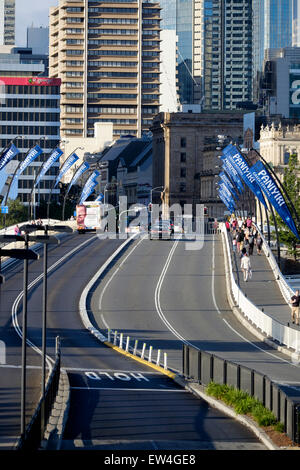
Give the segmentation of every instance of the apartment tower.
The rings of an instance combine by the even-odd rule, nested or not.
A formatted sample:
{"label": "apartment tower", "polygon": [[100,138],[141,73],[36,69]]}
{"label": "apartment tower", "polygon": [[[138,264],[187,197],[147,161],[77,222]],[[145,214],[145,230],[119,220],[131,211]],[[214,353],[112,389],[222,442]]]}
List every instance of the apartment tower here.
{"label": "apartment tower", "polygon": [[160,7],[159,2],[136,0],[103,1],[85,0],[59,0],[59,6],[50,9],[50,30],[49,73],[50,77],[61,79],[61,137],[92,137],[94,133],[94,123],[99,122],[113,122],[115,139],[128,134],[139,137],[149,130],[153,118],[159,111],[160,59]]}
{"label": "apartment tower", "polygon": [[0,45],[15,45],[15,0],[0,0]]}

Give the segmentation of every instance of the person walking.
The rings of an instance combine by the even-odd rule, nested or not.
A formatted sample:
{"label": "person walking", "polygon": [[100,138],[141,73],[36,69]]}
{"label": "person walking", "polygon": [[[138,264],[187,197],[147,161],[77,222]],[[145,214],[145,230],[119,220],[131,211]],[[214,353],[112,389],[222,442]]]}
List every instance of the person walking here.
{"label": "person walking", "polygon": [[300,301],[299,290],[296,290],[295,295],[292,296],[290,300],[291,310],[291,317],[292,323],[294,323],[297,325],[299,325],[299,305]]}
{"label": "person walking", "polygon": [[249,256],[253,255],[254,243],[254,237],[252,232],[250,232],[248,238],[248,252]]}
{"label": "person walking", "polygon": [[258,233],[256,238],[256,242],[257,254],[260,255],[261,255],[262,246],[263,242],[261,235]]}
{"label": "person walking", "polygon": [[21,235],[21,233],[20,229],[18,225],[16,225],[14,229],[14,233],[16,236]]}
{"label": "person walking", "polygon": [[243,278],[246,283],[251,275],[251,264],[249,256],[247,251],[241,259],[241,267],[243,274]]}

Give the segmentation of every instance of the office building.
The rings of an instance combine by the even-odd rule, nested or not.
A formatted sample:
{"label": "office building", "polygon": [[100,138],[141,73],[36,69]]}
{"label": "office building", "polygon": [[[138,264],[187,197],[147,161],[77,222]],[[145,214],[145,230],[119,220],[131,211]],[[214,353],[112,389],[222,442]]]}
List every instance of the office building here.
{"label": "office building", "polygon": [[[151,129],[153,134],[153,187],[164,187],[164,201],[166,205],[179,204],[182,208],[186,204],[192,204],[194,214],[196,204],[202,204],[219,207],[221,202],[217,198],[215,183],[215,176],[220,172],[215,168],[218,164],[219,146],[217,136],[220,134],[231,137],[237,141],[243,141],[243,111],[212,111],[199,113],[159,113],[155,118]],[[160,194],[153,194],[153,202],[160,202]],[[214,214],[217,212],[209,211]]]}
{"label": "office building", "polygon": [[254,101],[258,100],[260,73],[261,75],[266,49],[276,49],[290,47],[297,44],[298,16],[298,0],[253,0],[253,75]]}
{"label": "office building", "polygon": [[15,45],[15,0],[0,0],[0,45]]}
{"label": "office building", "polygon": [[[17,76],[13,76],[13,65],[11,62],[12,77],[7,74],[3,77],[0,63],[1,96],[0,105],[0,149],[6,148],[15,137],[20,136],[15,143],[20,152],[17,157],[18,161],[23,160],[29,150],[37,144],[42,148],[43,152],[24,172],[18,180],[18,197],[23,203],[28,204],[35,177],[44,161],[60,141],[60,80],[29,75],[20,77],[21,66],[28,69],[28,64],[16,64]],[[56,162],[39,185],[38,196],[39,201],[47,199],[59,170],[59,162]],[[59,190],[55,189],[53,193],[53,198],[57,197]],[[7,177],[6,173],[1,177]]]}
{"label": "office building", "polygon": [[238,2],[218,0],[207,2],[202,0],[199,14],[200,32],[195,48],[198,54],[195,60],[198,64],[197,76],[202,78],[202,105],[205,110],[228,110],[238,108],[241,104],[251,102],[252,96],[252,0],[242,0]]}
{"label": "office building", "polygon": [[114,3],[107,1],[60,1],[59,6],[50,9],[50,51],[49,63],[50,77],[62,79],[61,96],[61,136],[66,138],[70,136],[87,137],[94,135],[94,123],[99,122],[112,122],[114,126],[114,139],[127,134],[139,137],[149,130],[153,117],[159,110],[160,56],[160,7],[158,2],[149,2],[138,0]]}
{"label": "office building", "polygon": [[27,48],[30,48],[32,50],[32,54],[37,55],[47,55],[48,57],[49,51],[49,27],[36,27],[32,26],[27,28]]}
{"label": "office building", "polygon": [[265,59],[263,65],[263,69],[259,86],[259,104],[266,116],[280,116],[286,119],[300,119],[300,113],[300,47],[289,47],[291,48],[269,49],[265,51]]}

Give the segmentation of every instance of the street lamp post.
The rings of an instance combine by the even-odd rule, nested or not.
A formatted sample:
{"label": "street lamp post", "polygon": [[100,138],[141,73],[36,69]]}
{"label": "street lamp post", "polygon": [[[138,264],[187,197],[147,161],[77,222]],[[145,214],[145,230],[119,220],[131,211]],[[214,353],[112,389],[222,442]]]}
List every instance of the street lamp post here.
{"label": "street lamp post", "polygon": [[36,253],[29,249],[29,236],[26,232],[24,237],[9,235],[0,236],[0,241],[7,241],[10,236],[12,240],[25,242],[25,249],[0,249],[0,256],[7,256],[13,258],[24,260],[23,289],[23,302],[22,325],[22,366],[21,389],[21,436],[24,436],[26,423],[26,369],[27,353],[26,349],[27,337],[27,310],[28,278],[28,260],[31,259],[35,260],[39,258]]}
{"label": "street lamp post", "polygon": [[[47,217],[49,221],[50,206],[51,198],[54,188],[55,184],[55,180],[54,182],[51,189],[48,200],[47,205]],[[84,148],[79,146],[75,148],[76,149],[72,151],[70,155],[74,154],[78,149],[84,150]],[[59,168],[59,172],[61,170],[62,166]]]}

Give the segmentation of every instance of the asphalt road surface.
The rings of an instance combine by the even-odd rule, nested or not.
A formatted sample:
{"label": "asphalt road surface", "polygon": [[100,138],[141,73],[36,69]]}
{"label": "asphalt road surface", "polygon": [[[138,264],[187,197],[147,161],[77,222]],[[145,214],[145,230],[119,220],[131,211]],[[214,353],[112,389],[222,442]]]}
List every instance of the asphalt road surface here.
{"label": "asphalt road surface", "polygon": [[[53,358],[56,335],[60,337],[62,348],[62,362],[70,377],[71,391],[70,413],[62,448],[109,449],[260,449],[264,448],[251,433],[233,420],[211,408],[202,400],[181,389],[170,379],[117,353],[99,342],[84,329],[78,311],[78,305],[81,292],[91,277],[122,242],[117,240],[100,240],[93,235],[75,235],[65,237],[61,245],[49,252],[48,311],[47,353]],[[8,275],[0,300],[1,311],[0,318],[1,338],[7,345],[7,363],[1,366],[0,439],[2,443],[13,442],[19,434],[21,340],[16,331],[21,324],[21,301],[16,305],[15,300],[22,289],[22,270],[18,264]],[[127,303],[139,305],[134,314],[139,320],[139,328],[155,336],[160,343],[163,338],[159,337],[162,321],[151,318],[153,287],[162,273],[153,258],[156,243],[158,252],[155,259],[167,257],[174,242],[149,241],[153,246],[148,245],[149,254],[143,248],[138,261],[136,256],[143,243],[138,240],[129,247],[125,256],[137,245],[134,261],[137,270],[132,275],[130,270],[113,294],[114,300],[122,298],[123,311],[121,315],[125,323]],[[41,308],[42,286],[41,281],[34,284],[30,290],[28,302],[28,338],[37,348],[41,349]],[[41,356],[29,346],[28,349],[27,420],[39,398]],[[125,293],[123,281],[139,277],[136,272],[145,278],[153,277],[152,284],[143,284],[144,293],[143,302],[136,288]],[[30,283],[42,273],[42,259],[29,264]],[[169,340],[174,352],[178,351],[178,362],[180,354],[180,341],[170,333]],[[106,291],[111,292],[113,281]],[[182,316],[181,324],[187,322]],[[130,254],[128,262],[133,262]],[[163,334],[169,333],[165,327]],[[115,268],[121,263],[121,258]]]}

